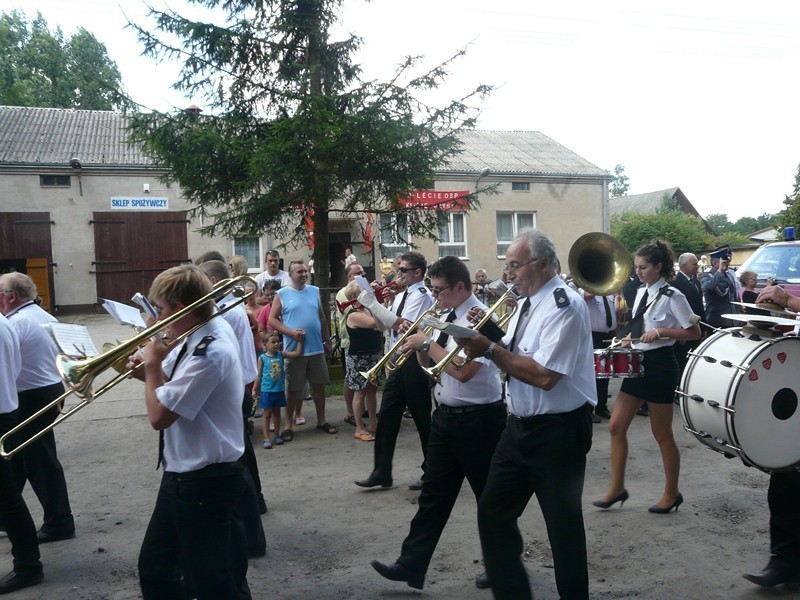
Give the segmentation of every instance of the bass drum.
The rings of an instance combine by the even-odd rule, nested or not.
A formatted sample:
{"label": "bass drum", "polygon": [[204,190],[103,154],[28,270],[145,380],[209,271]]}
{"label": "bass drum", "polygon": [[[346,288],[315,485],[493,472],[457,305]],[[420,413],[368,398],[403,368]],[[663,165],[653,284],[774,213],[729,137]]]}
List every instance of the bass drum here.
{"label": "bass drum", "polygon": [[677,392],[681,399],[681,406],[685,429],[694,435],[705,445],[730,457],[739,456],[744,463],[768,472],[792,470],[800,466],[800,411],[797,406],[800,389],[800,340],[796,337],[763,338],[743,333],[739,328],[716,332],[691,353]]}

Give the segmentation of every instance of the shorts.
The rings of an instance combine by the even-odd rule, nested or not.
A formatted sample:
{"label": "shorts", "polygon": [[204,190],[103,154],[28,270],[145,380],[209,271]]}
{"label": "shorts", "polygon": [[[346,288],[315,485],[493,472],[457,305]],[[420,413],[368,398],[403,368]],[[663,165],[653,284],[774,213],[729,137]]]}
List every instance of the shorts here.
{"label": "shorts", "polygon": [[625,393],[654,404],[673,404],[675,395],[675,390],[679,383],[679,368],[672,345],[643,352],[642,362],[644,373],[643,377],[622,379],[621,391]]}
{"label": "shorts", "polygon": [[[351,390],[358,391],[365,389],[370,383],[359,373],[369,371],[382,358],[383,354],[379,351],[374,353],[352,355],[346,354],[346,381],[347,385]],[[383,377],[383,370],[382,369],[374,385],[381,385]]]}
{"label": "shorts", "polygon": [[325,353],[289,359],[285,359],[286,385],[287,392],[301,392],[307,382],[312,385],[325,385],[329,383],[329,376]]}
{"label": "shorts", "polygon": [[270,410],[273,408],[286,406],[286,397],[284,391],[266,392],[262,391],[259,400],[259,408],[262,410]]}

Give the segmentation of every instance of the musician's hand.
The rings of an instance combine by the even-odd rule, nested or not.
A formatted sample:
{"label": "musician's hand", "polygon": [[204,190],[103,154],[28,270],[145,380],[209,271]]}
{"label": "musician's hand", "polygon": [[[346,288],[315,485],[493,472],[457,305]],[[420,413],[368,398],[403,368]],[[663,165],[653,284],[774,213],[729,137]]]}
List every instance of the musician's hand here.
{"label": "musician's hand", "polygon": [[659,334],[655,328],[643,333],[640,337],[640,341],[643,343],[652,343],[660,338]]}
{"label": "musician's hand", "polygon": [[401,334],[405,333],[413,324],[414,323],[406,319],[403,319],[401,323],[397,328],[397,332]]}
{"label": "musician's hand", "polygon": [[771,302],[785,307],[787,305],[790,296],[788,292],[778,285],[770,285],[761,290],[756,300],[756,303]]}
{"label": "musician's hand", "polygon": [[630,348],[632,345],[630,335],[627,336],[621,340],[619,346],[623,348]]}
{"label": "musician's hand", "polygon": [[418,332],[408,337],[403,345],[400,350],[403,354],[413,351],[417,351],[421,350],[422,345],[425,341],[429,341],[430,338],[422,332]]}
{"label": "musician's hand", "polygon": [[455,338],[455,340],[469,358],[482,357],[484,353],[491,343],[489,339],[484,336],[479,334],[474,338],[471,339],[467,338]]}
{"label": "musician's hand", "polygon": [[469,323],[474,324],[478,322],[485,314],[485,311],[478,307],[473,307],[468,310],[467,317]]}
{"label": "musician's hand", "polygon": [[[128,357],[128,361],[125,366],[126,370],[131,371],[138,365],[142,363],[143,359],[141,351],[137,349],[137,352]],[[141,381],[145,380],[144,370],[140,368],[135,371],[129,373],[127,377],[129,379],[135,378]]]}
{"label": "musician's hand", "polygon": [[178,340],[168,337],[154,339],[144,347],[142,351],[143,359],[146,368],[150,365],[156,364],[160,365],[173,348],[182,342],[182,340]]}

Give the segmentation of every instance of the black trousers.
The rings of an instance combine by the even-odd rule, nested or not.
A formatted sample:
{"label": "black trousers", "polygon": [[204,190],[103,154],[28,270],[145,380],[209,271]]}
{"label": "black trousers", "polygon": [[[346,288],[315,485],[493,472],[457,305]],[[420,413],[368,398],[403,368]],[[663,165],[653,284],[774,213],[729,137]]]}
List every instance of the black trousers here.
{"label": "black trousers", "polygon": [[189,473],[164,473],[153,512],[141,547],[138,564],[143,599],[175,600],[184,597],[182,574],[186,577],[200,600],[212,600],[241,598],[246,587],[247,560],[245,532],[240,520],[235,517],[235,506],[244,489],[244,466],[239,462],[217,464]]}
{"label": "black trousers", "polygon": [[[26,480],[30,482],[32,488],[43,508],[43,521],[42,530],[51,534],[71,533],[75,530],[74,519],[71,511],[63,468],[58,458],[54,430],[51,430],[13,457],[12,462],[15,482],[23,491]],[[31,416],[64,393],[64,385],[59,383],[18,393],[19,405],[17,413],[20,422]],[[26,440],[43,427],[52,424],[58,415],[58,409],[54,408],[22,430],[16,439],[20,441]]]}
{"label": "black trousers", "polygon": [[[596,388],[597,402],[596,409],[607,409],[608,397],[609,379],[605,378],[595,378]],[[592,337],[593,349],[601,349],[608,348],[610,344],[604,341],[614,334],[611,332],[596,332],[592,331]]]}
{"label": "black trousers", "polygon": [[800,472],[792,472],[776,472],[771,475],[768,493],[768,502],[770,510],[770,517],[771,555],[770,566],[795,577],[800,570],[800,511],[796,508],[800,497]]}
{"label": "black trousers", "polygon": [[[11,546],[14,571],[22,575],[35,575],[42,572],[36,529],[31,516],[12,474],[12,466],[10,461],[0,459],[0,518],[5,527]],[[16,411],[10,413],[0,414],[0,435],[5,434],[17,424]]]}
{"label": "black trousers", "polygon": [[[430,381],[419,365],[415,356],[410,356],[401,367],[390,376],[385,386],[378,416],[377,430],[374,445],[374,468],[372,476],[383,479],[392,479],[392,462],[403,413],[406,407],[410,409],[417,429],[424,458],[427,456],[427,449],[431,426],[431,394]],[[422,469],[425,470],[425,463],[423,459]]]}
{"label": "black trousers", "polygon": [[433,414],[423,485],[418,502],[418,511],[411,522],[410,531],[403,543],[401,555],[397,562],[415,572],[426,573],[433,554],[456,501],[465,478],[468,480],[477,501],[483,491],[496,445],[506,425],[506,408],[502,400],[473,411],[459,414],[448,412],[448,406],[439,406]]}
{"label": "black trousers", "polygon": [[588,576],[586,543],[581,505],[587,452],[591,445],[592,426],[590,418],[590,409],[587,405],[572,412],[539,416],[522,419],[511,416],[493,457],[486,485],[478,505],[478,524],[486,569],[496,599],[521,600],[532,598],[527,575],[521,559],[523,543],[516,521],[535,492],[545,521],[553,555],[557,588],[561,599],[588,600]]}

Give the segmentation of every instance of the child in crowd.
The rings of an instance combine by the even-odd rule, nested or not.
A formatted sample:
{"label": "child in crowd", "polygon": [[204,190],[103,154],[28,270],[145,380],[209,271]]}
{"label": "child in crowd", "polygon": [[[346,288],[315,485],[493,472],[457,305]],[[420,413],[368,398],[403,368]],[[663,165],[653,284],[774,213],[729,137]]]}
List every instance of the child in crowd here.
{"label": "child in crowd", "polygon": [[269,280],[264,283],[262,291],[262,296],[266,302],[260,312],[257,319],[258,325],[258,332],[261,334],[272,329],[268,325],[272,304],[276,293],[281,287],[280,281],[276,280]]}
{"label": "child in crowd", "polygon": [[303,341],[302,337],[298,340],[296,349],[292,351],[280,351],[281,334],[276,331],[265,331],[261,336],[266,350],[258,357],[258,374],[253,386],[253,397],[260,396],[259,407],[262,412],[262,431],[264,439],[262,447],[266,449],[271,449],[273,444],[280,445],[285,442],[277,433],[271,441],[269,432],[277,429],[280,425],[280,407],[286,407],[284,358],[295,358],[302,355],[303,347]]}

